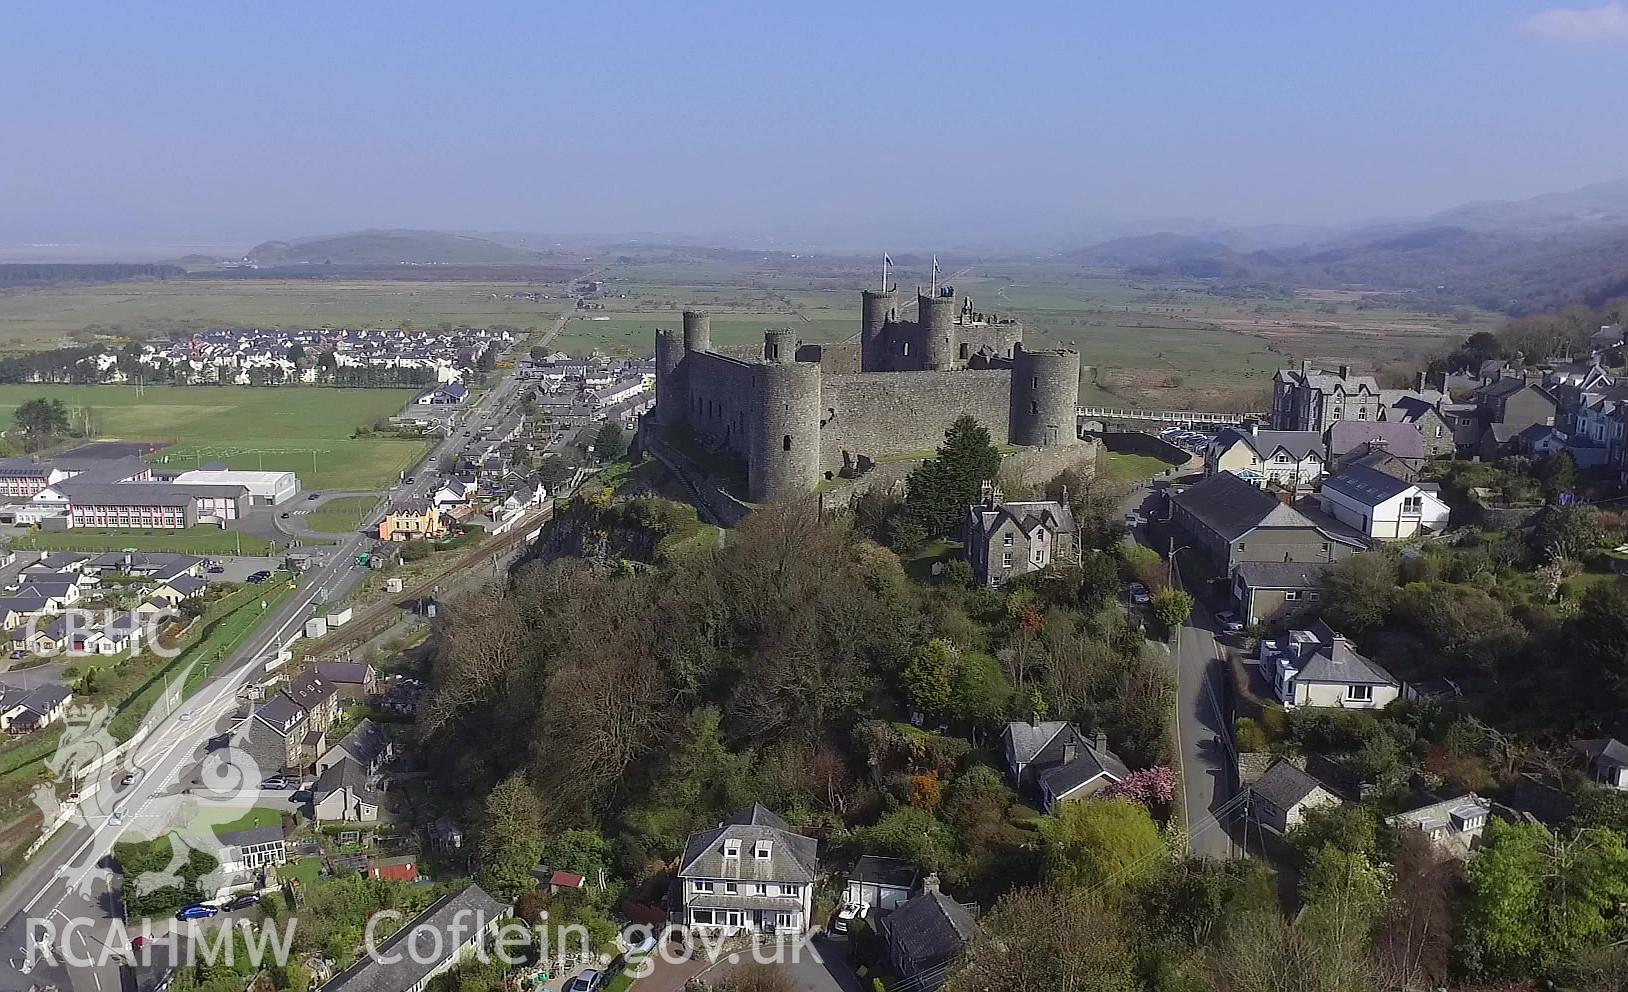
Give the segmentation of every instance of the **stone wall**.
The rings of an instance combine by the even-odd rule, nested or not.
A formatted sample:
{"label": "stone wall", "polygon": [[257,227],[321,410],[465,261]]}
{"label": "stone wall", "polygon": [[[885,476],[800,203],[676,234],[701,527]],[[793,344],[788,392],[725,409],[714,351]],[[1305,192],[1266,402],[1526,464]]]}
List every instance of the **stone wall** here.
{"label": "stone wall", "polygon": [[1050,481],[1065,470],[1074,469],[1089,477],[1095,474],[1098,458],[1102,449],[1100,443],[1091,438],[1081,444],[1028,448],[1006,455],[1001,462],[1000,477],[1007,485],[1029,487],[1040,486]]}
{"label": "stone wall", "polygon": [[821,418],[826,422],[821,433],[822,470],[835,472],[843,468],[845,452],[853,459],[863,454],[874,459],[893,455],[937,450],[949,425],[962,414],[972,416],[988,429],[995,444],[1005,444],[1009,437],[1011,369],[935,371],[827,375],[822,382]]}
{"label": "stone wall", "polygon": [[689,408],[685,420],[696,433],[729,450],[746,462],[750,448],[754,399],[751,365],[714,353],[691,353],[683,359],[683,373],[686,379]]}
{"label": "stone wall", "polygon": [[1175,466],[1181,466],[1198,457],[1185,449],[1154,435],[1141,431],[1131,431],[1113,432],[1102,433],[1102,442],[1110,452],[1152,456]]}

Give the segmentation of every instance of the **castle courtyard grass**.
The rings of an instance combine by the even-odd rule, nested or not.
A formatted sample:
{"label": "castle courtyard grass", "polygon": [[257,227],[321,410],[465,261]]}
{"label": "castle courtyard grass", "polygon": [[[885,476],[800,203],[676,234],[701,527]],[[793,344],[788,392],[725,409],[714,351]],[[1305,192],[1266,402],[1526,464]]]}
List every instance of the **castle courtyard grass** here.
{"label": "castle courtyard grass", "polygon": [[16,384],[0,386],[0,423],[10,428],[17,406],[39,397],[62,400],[75,424],[89,420],[95,440],[147,441],[171,445],[152,455],[155,469],[185,470],[219,462],[235,469],[292,471],[299,476],[303,489],[381,489],[423,456],[428,442],[400,438],[352,437],[356,429],[397,414],[417,395],[417,390],[289,386],[267,387],[229,386],[81,386]]}

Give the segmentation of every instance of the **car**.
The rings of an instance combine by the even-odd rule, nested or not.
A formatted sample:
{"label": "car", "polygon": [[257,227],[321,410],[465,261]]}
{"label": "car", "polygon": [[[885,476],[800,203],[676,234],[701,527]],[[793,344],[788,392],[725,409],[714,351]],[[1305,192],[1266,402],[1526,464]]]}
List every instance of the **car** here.
{"label": "car", "polygon": [[226,570],[224,566],[216,564],[208,566],[206,570],[209,574],[223,574]]}
{"label": "car", "polygon": [[307,499],[309,501],[314,501],[320,498],[320,493],[313,492],[308,494]]}
{"label": "car", "polygon": [[9,659],[15,660],[27,657],[29,653],[25,650],[17,649],[10,652]]}
{"label": "car", "polygon": [[596,992],[599,986],[600,974],[594,970],[586,970],[573,977],[565,986],[562,992]]}
{"label": "car", "polygon": [[125,817],[125,811],[122,809],[115,809],[110,816],[110,823],[114,825],[119,825],[123,824]]}
{"label": "car", "polygon": [[242,893],[233,897],[222,906],[222,910],[226,912],[234,912],[258,905],[261,901],[259,894],[251,893]]}
{"label": "car", "polygon": [[289,783],[287,779],[280,776],[274,776],[263,780],[260,784],[260,789],[266,791],[282,791],[289,788]]}
{"label": "car", "polygon": [[840,934],[847,933],[855,920],[863,920],[868,914],[870,907],[867,903],[862,902],[858,903],[847,903],[839,907],[831,925],[831,931]]}
{"label": "car", "polygon": [[184,907],[175,914],[176,920],[183,922],[210,918],[217,915],[221,912],[218,907],[205,904],[193,904]]}
{"label": "car", "polygon": [[405,484],[411,485],[415,483],[415,477],[409,476],[404,479]]}
{"label": "car", "polygon": [[1150,601],[1150,596],[1147,587],[1139,582],[1134,582],[1130,584],[1129,593],[1131,602],[1136,605],[1147,605]]}
{"label": "car", "polygon": [[286,511],[280,514],[280,518],[287,519],[291,517],[291,513]]}
{"label": "car", "polygon": [[1143,521],[1141,514],[1135,511],[1131,511],[1125,515],[1124,522],[1126,527],[1133,528],[1141,525]]}
{"label": "car", "polygon": [[120,788],[128,788],[136,782],[139,776],[139,769],[126,772],[121,778],[120,783]]}
{"label": "car", "polygon": [[139,952],[145,946],[151,942],[150,938],[140,935],[131,939],[131,947],[133,951]]}
{"label": "car", "polygon": [[179,722],[190,722],[193,718],[193,711],[187,710],[182,712],[179,718]]}
{"label": "car", "polygon": [[1230,611],[1222,611],[1216,614],[1216,618],[1226,632],[1237,632],[1242,631],[1245,625],[1241,620],[1234,612]]}

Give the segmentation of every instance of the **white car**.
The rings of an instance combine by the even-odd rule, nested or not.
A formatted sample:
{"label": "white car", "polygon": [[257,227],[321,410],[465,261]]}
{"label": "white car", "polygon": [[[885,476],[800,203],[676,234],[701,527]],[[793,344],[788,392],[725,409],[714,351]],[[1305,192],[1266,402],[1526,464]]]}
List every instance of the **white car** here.
{"label": "white car", "polygon": [[1216,618],[1226,632],[1237,632],[1242,631],[1245,625],[1235,613],[1231,611],[1223,611],[1216,614]]}
{"label": "white car", "polygon": [[855,919],[864,919],[868,914],[870,907],[867,903],[848,903],[840,907],[833,920],[831,927],[832,932],[840,934],[847,933]]}
{"label": "white car", "polygon": [[1146,587],[1142,583],[1134,582],[1130,584],[1129,593],[1131,602],[1136,605],[1146,605],[1150,603],[1150,596]]}

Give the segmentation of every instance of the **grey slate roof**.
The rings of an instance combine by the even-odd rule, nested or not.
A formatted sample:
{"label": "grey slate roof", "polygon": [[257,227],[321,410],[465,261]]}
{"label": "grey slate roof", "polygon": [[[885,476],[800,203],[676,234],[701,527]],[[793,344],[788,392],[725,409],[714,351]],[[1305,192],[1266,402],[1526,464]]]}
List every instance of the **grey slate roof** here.
{"label": "grey slate roof", "polygon": [[1280,809],[1288,810],[1307,798],[1318,788],[1325,788],[1320,781],[1291,762],[1281,758],[1276,761],[1250,787],[1255,794]]}
{"label": "grey slate roof", "polygon": [[890,945],[902,952],[902,956],[919,964],[929,964],[957,955],[977,935],[977,924],[968,910],[941,892],[929,891],[904,902],[884,919]]}
{"label": "grey slate roof", "polygon": [[1286,431],[1261,429],[1253,432],[1247,429],[1229,428],[1218,434],[1217,442],[1227,447],[1240,442],[1246,445],[1263,461],[1268,460],[1277,450],[1282,449],[1298,462],[1314,455],[1322,457],[1322,436],[1316,431]]}
{"label": "grey slate roof", "polygon": [[908,890],[913,888],[920,875],[920,869],[909,861],[872,855],[864,855],[858,859],[848,877],[849,881],[886,886]]}
{"label": "grey slate roof", "polygon": [[1600,762],[1628,768],[1628,746],[1614,738],[1580,740],[1572,746],[1589,761]]}
{"label": "grey slate roof", "polygon": [[1370,507],[1376,506],[1415,487],[1415,485],[1373,468],[1361,465],[1349,465],[1339,474],[1323,481],[1323,488],[1339,493]]}
{"label": "grey slate roof", "polygon": [[1396,679],[1384,668],[1356,651],[1344,637],[1336,635],[1323,648],[1305,660],[1295,677],[1298,682],[1311,682],[1353,685],[1399,685]]}
{"label": "grey slate roof", "polygon": [[1416,424],[1402,421],[1342,421],[1335,422],[1328,430],[1328,454],[1331,459],[1337,458],[1364,444],[1380,447],[1399,458],[1408,459],[1423,459],[1427,456],[1423,434]]}
{"label": "grey slate roof", "polygon": [[230,847],[245,848],[273,844],[285,841],[284,834],[280,827],[268,826],[249,828],[242,830],[217,834],[217,839],[224,845]]}
{"label": "grey slate roof", "polygon": [[1069,727],[1068,721],[1041,721],[1034,723],[1020,722],[1008,722],[1004,735],[1010,739],[1016,760],[1020,763],[1026,763],[1032,760],[1060,733]]}
{"label": "grey slate roof", "polygon": [[369,719],[364,719],[334,746],[340,749],[364,767],[373,764],[384,750],[386,743],[380,728]]}
{"label": "grey slate roof", "polygon": [[1003,502],[994,506],[985,504],[972,507],[972,513],[977,515],[982,531],[986,533],[999,526],[1004,518],[1011,518],[1026,535],[1031,535],[1037,527],[1046,526],[1058,533],[1075,533],[1076,524],[1070,507],[1057,501],[1023,501],[1019,502]]}
{"label": "grey slate roof", "polygon": [[312,668],[321,678],[334,685],[365,685],[368,664],[364,662],[319,662]]}
{"label": "grey slate roof", "polygon": [[1040,782],[1053,796],[1061,797],[1104,775],[1121,782],[1129,775],[1129,770],[1117,756],[1105,749],[1099,750],[1083,739],[1079,743],[1075,759],[1069,762],[1047,770],[1040,777]]}
{"label": "grey slate roof", "polygon": [[1302,513],[1230,472],[1220,472],[1171,497],[1175,503],[1190,512],[1196,519],[1229,542],[1259,527],[1315,527],[1314,523]]}
{"label": "grey slate roof", "polygon": [[366,771],[350,757],[344,757],[323,771],[313,789],[313,797],[318,803],[340,789],[347,789],[360,799],[374,805],[378,805]]}
{"label": "grey slate roof", "polygon": [[[746,881],[809,883],[814,879],[817,864],[815,839],[792,832],[785,821],[760,805],[755,804],[713,829],[696,833],[689,838],[677,874],[682,877],[740,879]],[[723,852],[726,839],[740,841],[739,857],[726,857]],[[757,858],[755,848],[760,839],[770,841],[770,856],[766,859]]]}
{"label": "grey slate roof", "polygon": [[265,702],[254,713],[254,718],[262,722],[279,734],[285,736],[303,724],[307,713],[286,695],[278,694]]}
{"label": "grey slate roof", "polygon": [[1277,562],[1242,562],[1234,567],[1234,571],[1251,589],[1296,589],[1315,588],[1333,567],[1333,563],[1324,562],[1312,563]]}
{"label": "grey slate roof", "polygon": [[[476,930],[508,915],[511,908],[474,883],[438,901],[381,944],[376,957],[364,955],[358,962],[321,987],[322,992],[396,992],[417,986],[432,971],[459,953],[458,946],[471,937]],[[450,932],[453,926],[461,928],[459,934]],[[434,956],[435,948],[440,948],[440,958]]]}

